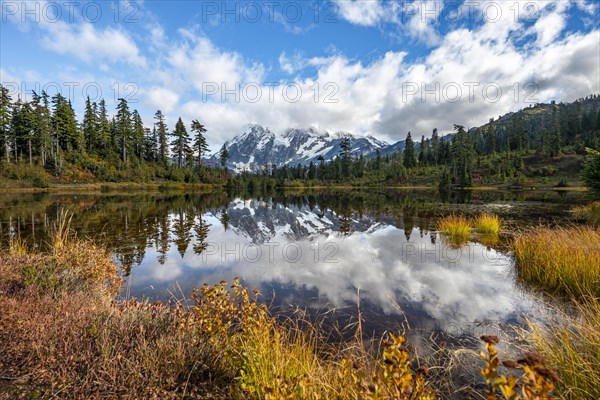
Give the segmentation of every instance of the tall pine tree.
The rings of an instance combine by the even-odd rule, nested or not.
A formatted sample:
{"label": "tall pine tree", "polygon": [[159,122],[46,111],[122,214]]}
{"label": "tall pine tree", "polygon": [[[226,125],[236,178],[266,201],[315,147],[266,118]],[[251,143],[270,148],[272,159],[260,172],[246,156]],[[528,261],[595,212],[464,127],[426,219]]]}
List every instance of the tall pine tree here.
{"label": "tall pine tree", "polygon": [[188,155],[192,153],[189,143],[190,139],[184,124],[181,118],[179,118],[175,126],[175,130],[173,134],[174,139],[172,143],[172,149],[173,153],[177,159],[177,163],[179,167],[183,167],[185,159],[188,159]]}
{"label": "tall pine tree", "polygon": [[403,163],[406,168],[411,168],[416,166],[417,162],[414,143],[411,136],[411,132],[409,132],[405,141],[405,146],[403,154]]}

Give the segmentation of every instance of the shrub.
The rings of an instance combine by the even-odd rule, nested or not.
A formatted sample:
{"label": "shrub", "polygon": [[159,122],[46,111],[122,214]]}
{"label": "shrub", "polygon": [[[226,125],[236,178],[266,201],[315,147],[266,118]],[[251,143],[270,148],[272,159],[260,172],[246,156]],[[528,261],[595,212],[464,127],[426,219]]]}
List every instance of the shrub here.
{"label": "shrub", "polygon": [[49,183],[48,180],[43,177],[38,177],[40,176],[33,178],[32,183],[33,187],[36,188],[47,188],[49,187]]}
{"label": "shrub", "polygon": [[583,206],[574,207],[572,210],[577,218],[586,220],[590,224],[596,226],[600,226],[600,201],[599,201]]}
{"label": "shrub", "polygon": [[586,148],[587,154],[581,172],[581,178],[584,183],[587,187],[600,193],[600,152],[592,149]]}

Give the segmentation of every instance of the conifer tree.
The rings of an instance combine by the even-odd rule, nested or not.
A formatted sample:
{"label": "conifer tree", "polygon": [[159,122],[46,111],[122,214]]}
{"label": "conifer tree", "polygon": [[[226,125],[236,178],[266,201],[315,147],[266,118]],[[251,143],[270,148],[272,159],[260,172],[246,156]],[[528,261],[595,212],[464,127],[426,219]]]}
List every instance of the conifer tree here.
{"label": "conifer tree", "polygon": [[406,168],[410,168],[415,167],[417,163],[415,150],[414,143],[411,136],[411,132],[409,132],[405,141],[405,146],[403,154],[403,163]]}
{"label": "conifer tree", "polygon": [[85,143],[86,147],[89,152],[94,152],[98,141],[98,124],[96,120],[97,116],[94,110],[94,108],[88,95],[85,104],[85,108],[82,126]]}
{"label": "conifer tree", "polygon": [[199,166],[202,165],[202,160],[204,156],[208,151],[208,147],[206,139],[204,135],[207,131],[205,127],[197,120],[193,120],[191,124],[191,130],[196,134],[193,144],[193,149],[197,155],[197,163]]}
{"label": "conifer tree", "polygon": [[340,152],[339,156],[341,157],[343,175],[346,179],[350,177],[351,167],[351,156],[352,146],[351,141],[349,137],[345,137],[341,139],[340,148]]}
{"label": "conifer tree", "polygon": [[131,140],[133,135],[132,116],[125,98],[120,98],[117,107],[117,112],[115,120],[116,125],[115,138],[121,154],[121,160],[126,163],[128,160],[128,152],[131,146]]}
{"label": "conifer tree", "polygon": [[453,176],[456,183],[463,187],[472,186],[472,180],[473,164],[475,152],[470,136],[466,132],[463,126],[459,125],[455,125],[454,127],[457,131],[452,140],[451,154],[452,156],[452,166]]}
{"label": "conifer tree", "polygon": [[177,163],[179,167],[183,166],[184,162],[192,151],[189,145],[190,139],[184,124],[181,118],[179,118],[175,126],[175,129],[173,135],[174,139],[172,143],[172,150],[177,158]]}
{"label": "conifer tree", "polygon": [[159,109],[155,114],[154,120],[156,120],[155,125],[156,132],[158,141],[158,161],[164,165],[166,165],[168,156],[168,144],[167,139],[168,129],[166,125],[164,116]]}
{"label": "conifer tree", "polygon": [[135,155],[138,159],[142,159],[144,154],[145,148],[145,131],[141,117],[137,110],[134,110],[132,114],[133,130],[133,151]]}
{"label": "conifer tree", "polygon": [[99,133],[99,140],[98,149],[101,154],[106,157],[112,152],[112,129],[107,110],[105,100],[101,99],[98,106],[98,111],[96,120],[98,125],[97,126],[97,130]]}
{"label": "conifer tree", "polygon": [[225,168],[228,160],[229,158],[229,154],[225,144],[223,144],[219,154],[219,160],[222,167]]}
{"label": "conifer tree", "polygon": [[35,116],[35,127],[36,147],[41,158],[41,162],[44,167],[47,163],[48,153],[52,146],[51,125],[51,114],[49,106],[48,94],[43,90],[40,97],[34,90],[33,92],[33,109]]}
{"label": "conifer tree", "polygon": [[0,86],[0,140],[2,140],[2,145],[0,150],[0,154],[8,163],[10,160],[10,135],[12,114],[11,116],[12,108],[12,100],[10,96],[9,89],[1,85]]}
{"label": "conifer tree", "polygon": [[437,128],[434,128],[432,133],[429,162],[431,164],[437,165],[439,162],[438,156],[439,152],[439,144],[440,146],[439,136]]}

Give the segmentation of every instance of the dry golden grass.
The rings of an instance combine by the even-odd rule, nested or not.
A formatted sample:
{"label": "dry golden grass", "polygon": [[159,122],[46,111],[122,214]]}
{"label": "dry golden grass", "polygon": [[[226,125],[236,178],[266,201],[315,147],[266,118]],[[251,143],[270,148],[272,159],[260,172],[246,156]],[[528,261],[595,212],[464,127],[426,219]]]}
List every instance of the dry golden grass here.
{"label": "dry golden grass", "polygon": [[451,215],[443,218],[438,221],[437,226],[438,230],[446,235],[449,239],[451,243],[456,244],[460,244],[465,242],[469,239],[471,232],[473,228],[470,221],[466,218],[462,216]]}
{"label": "dry golden grass", "polygon": [[480,234],[487,235],[497,235],[499,232],[501,227],[500,218],[496,215],[484,213],[475,218],[474,223],[475,227]]}
{"label": "dry golden grass", "polygon": [[600,231],[589,227],[551,228],[539,227],[519,233],[511,245],[517,264],[518,276],[526,282],[535,284],[546,290],[560,294],[577,296],[591,294],[600,296]]}
{"label": "dry golden grass", "polygon": [[565,398],[574,399],[600,399],[600,299],[593,296],[587,296],[575,303],[572,309],[567,312],[557,306],[553,308],[554,319],[546,324],[542,324],[532,321],[528,321],[529,329],[521,331],[523,339],[532,344],[533,349],[544,355],[548,363],[558,374],[561,380],[559,387],[561,395]]}
{"label": "dry golden grass", "polygon": [[134,301],[114,302],[114,293],[119,281],[114,262],[108,253],[90,243],[63,234],[61,244],[55,247],[53,254],[0,255],[0,376],[11,385],[0,385],[0,398],[20,395],[29,398],[59,398],[64,399],[99,398],[198,398],[208,394],[222,398],[234,397],[237,390],[235,383],[236,372],[219,348],[215,348],[213,343],[196,339],[192,332],[181,329],[176,315],[165,306]]}
{"label": "dry golden grass", "polygon": [[582,219],[586,221],[590,224],[596,226],[600,226],[600,201],[596,201],[584,206],[574,207],[572,210],[576,218]]}

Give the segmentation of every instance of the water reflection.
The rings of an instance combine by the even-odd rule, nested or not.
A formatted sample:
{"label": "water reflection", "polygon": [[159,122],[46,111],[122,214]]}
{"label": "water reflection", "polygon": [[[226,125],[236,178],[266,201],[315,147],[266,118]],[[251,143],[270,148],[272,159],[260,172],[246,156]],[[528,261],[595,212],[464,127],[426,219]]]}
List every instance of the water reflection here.
{"label": "water reflection", "polygon": [[[119,195],[21,195],[0,197],[0,230],[4,246],[8,237],[18,235],[41,247],[46,243],[52,223],[64,207],[74,214],[72,225],[78,234],[102,241],[113,251],[127,277],[126,294],[167,300],[176,286],[186,295],[205,282],[214,283],[239,276],[250,288],[258,288],[273,307],[284,310],[291,306],[323,310],[348,310],[349,315],[355,314],[358,292],[368,328],[381,332],[405,321],[414,328],[426,330],[450,330],[483,324],[513,322],[537,304],[532,296],[515,288],[509,256],[493,249],[494,240],[484,240],[485,245],[470,242],[462,247],[451,246],[433,230],[437,216],[464,206],[442,202],[429,192],[384,191],[377,193],[356,192],[279,194],[253,198],[219,193]],[[508,220],[538,222],[540,214],[553,221],[564,217],[568,207],[558,195],[555,203],[517,200],[495,199],[488,193],[475,193],[456,201],[469,201],[461,210],[471,212],[492,209]]]}

